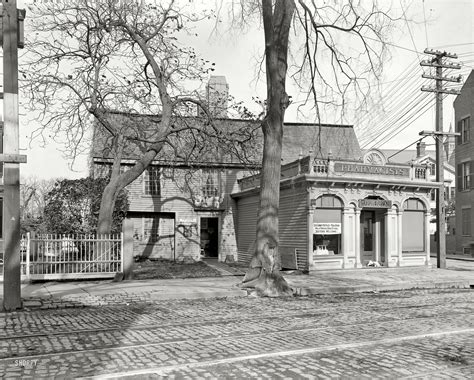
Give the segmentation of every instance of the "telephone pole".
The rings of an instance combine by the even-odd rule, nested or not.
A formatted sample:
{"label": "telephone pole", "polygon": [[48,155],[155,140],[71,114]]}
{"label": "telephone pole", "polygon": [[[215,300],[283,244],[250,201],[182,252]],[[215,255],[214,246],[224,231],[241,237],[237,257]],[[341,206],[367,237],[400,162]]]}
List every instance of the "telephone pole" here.
{"label": "telephone pole", "polygon": [[0,155],[0,162],[4,162],[3,173],[4,194],[3,205],[4,260],[3,305],[4,311],[12,311],[22,307],[21,296],[20,236],[20,207],[19,166],[20,162],[26,162],[26,157],[19,154],[19,114],[18,91],[18,48],[23,46],[23,22],[25,15],[25,11],[16,9],[17,0],[3,0],[2,23],[3,73],[3,116],[4,120],[3,137],[3,151]]}
{"label": "telephone pole", "polygon": [[435,56],[432,59],[420,62],[420,66],[436,67],[436,76],[422,74],[422,78],[433,79],[437,82],[435,88],[422,86],[421,91],[435,92],[436,102],[436,123],[435,130],[436,134],[434,136],[436,140],[436,182],[440,183],[440,187],[436,193],[436,216],[437,238],[437,268],[446,268],[446,229],[444,168],[443,143],[443,111],[442,94],[459,94],[459,91],[450,89],[443,88],[443,82],[460,82],[461,77],[443,77],[443,68],[450,69],[460,69],[460,65],[452,63],[445,62],[444,58],[457,58],[457,55],[445,52],[431,50],[426,48],[423,53]]}

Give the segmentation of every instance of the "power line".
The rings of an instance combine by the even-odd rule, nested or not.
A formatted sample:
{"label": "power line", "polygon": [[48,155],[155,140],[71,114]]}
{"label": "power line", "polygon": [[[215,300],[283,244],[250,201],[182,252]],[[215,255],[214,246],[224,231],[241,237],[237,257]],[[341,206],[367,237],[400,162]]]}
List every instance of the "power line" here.
{"label": "power line", "polygon": [[426,42],[426,46],[429,46],[428,40],[427,25],[426,19],[425,6],[425,0],[422,1],[423,7],[424,24],[425,34]]}
{"label": "power line", "polygon": [[[389,111],[389,115],[387,118],[387,114],[383,115],[384,120],[382,122],[377,128],[370,128],[372,129],[370,133],[362,137],[362,140],[372,140],[373,137],[382,135],[387,132],[387,131],[396,120],[403,116],[402,114],[408,109],[412,109],[414,106],[414,102],[422,100],[420,95],[418,91],[418,87],[413,87],[407,94],[404,88],[404,95],[397,97],[398,101],[390,103],[393,111]],[[371,125],[375,124],[377,121],[377,117],[373,117],[369,120]],[[414,98],[412,97],[416,94],[419,94]],[[368,129],[367,126],[363,131]]]}

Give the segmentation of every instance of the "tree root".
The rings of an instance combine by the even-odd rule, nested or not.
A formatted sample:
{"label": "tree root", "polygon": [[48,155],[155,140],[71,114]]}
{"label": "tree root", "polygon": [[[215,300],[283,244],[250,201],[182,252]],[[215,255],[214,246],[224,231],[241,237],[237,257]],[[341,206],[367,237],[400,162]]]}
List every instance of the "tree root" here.
{"label": "tree root", "polygon": [[249,268],[245,276],[241,285],[242,288],[251,288],[255,289],[257,295],[263,297],[284,297],[293,296],[293,291],[284,278],[279,272],[268,273],[264,268],[259,267],[255,268]]}

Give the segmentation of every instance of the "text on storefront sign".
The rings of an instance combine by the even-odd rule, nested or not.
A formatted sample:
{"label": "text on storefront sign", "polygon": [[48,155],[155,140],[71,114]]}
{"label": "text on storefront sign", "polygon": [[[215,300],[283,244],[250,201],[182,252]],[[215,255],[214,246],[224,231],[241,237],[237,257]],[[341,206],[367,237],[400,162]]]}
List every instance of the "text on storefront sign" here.
{"label": "text on storefront sign", "polygon": [[360,164],[344,163],[336,162],[334,165],[334,169],[336,172],[355,173],[367,174],[384,175],[402,176],[409,177],[409,168],[405,168],[392,166],[388,166],[368,165]]}
{"label": "text on storefront sign", "polygon": [[341,234],[341,223],[313,223],[313,233],[315,234],[324,235]]}
{"label": "text on storefront sign", "polygon": [[391,208],[392,206],[392,201],[388,200],[376,199],[359,199],[358,202],[359,208]]}

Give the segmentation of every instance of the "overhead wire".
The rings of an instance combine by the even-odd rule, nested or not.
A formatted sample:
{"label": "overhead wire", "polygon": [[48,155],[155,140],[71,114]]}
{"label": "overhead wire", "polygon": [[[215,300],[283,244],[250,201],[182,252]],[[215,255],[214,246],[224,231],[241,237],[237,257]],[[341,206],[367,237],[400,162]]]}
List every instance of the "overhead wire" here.
{"label": "overhead wire", "polygon": [[[397,109],[397,112],[388,117],[385,117],[384,124],[378,126],[371,131],[371,132],[360,137],[361,147],[366,147],[370,145],[374,146],[380,146],[391,140],[402,132],[410,125],[429,110],[429,106],[434,100],[423,101],[422,97],[427,98],[428,94],[424,92],[424,95],[419,95],[414,98],[418,100],[416,104],[410,103],[410,105],[412,112],[407,111],[407,106],[403,107],[403,102],[398,102],[397,106],[403,108],[392,107],[392,109]],[[446,87],[448,88],[458,88],[459,84],[447,82]],[[458,56],[465,57],[469,57],[474,53],[468,52],[466,53],[462,53]],[[468,75],[471,71],[465,68],[460,74],[464,74],[466,70]],[[359,129],[363,131],[367,131],[369,127]],[[415,91],[419,91],[419,85],[418,87]],[[443,99],[446,98],[447,94],[445,94]],[[413,90],[410,94],[413,94]],[[370,115],[366,115],[368,118]]]}
{"label": "overhead wire", "polygon": [[424,22],[424,26],[426,42],[426,46],[429,46],[428,38],[427,27],[426,17],[425,6],[425,0],[422,1],[423,10]]}
{"label": "overhead wire", "polygon": [[[432,98],[431,100],[427,102],[423,108],[415,114],[413,115],[411,120],[407,120],[404,125],[403,124],[399,130],[398,130],[385,141],[384,140],[384,144],[388,142],[394,138],[422,116],[430,109],[428,106],[432,106],[434,103],[434,99]],[[446,94],[444,97],[443,95],[443,101],[447,96]],[[383,144],[378,144],[377,146],[379,147]]]}
{"label": "overhead wire", "polygon": [[[371,113],[365,127],[360,129],[360,140],[371,140],[374,135],[378,135],[385,130],[380,127],[384,125],[390,120],[386,118],[388,113],[392,117],[396,117],[397,113],[403,112],[403,110],[413,104],[413,98],[418,92],[418,87],[421,83],[422,80],[420,76],[417,81],[413,82],[412,78],[408,78],[402,87],[400,87],[390,95],[385,95],[384,98],[385,103],[389,98],[390,100],[390,104],[387,111],[382,115],[376,115]],[[383,123],[378,125],[380,119],[384,119],[379,123]],[[390,99],[395,99],[394,102]]]}
{"label": "overhead wire", "polygon": [[397,136],[412,124],[416,120],[426,113],[434,103],[434,98],[429,99],[428,97],[421,106],[416,108],[416,110],[402,120],[399,121],[399,125],[396,130],[391,132],[391,134],[381,141],[379,141],[372,146],[380,147],[390,141]]}
{"label": "overhead wire", "polygon": [[417,89],[413,89],[406,97],[402,99],[398,102],[393,104],[393,108],[388,113],[384,115],[383,119],[380,123],[376,120],[373,122],[377,124],[372,128],[371,132],[367,133],[362,139],[362,141],[373,141],[374,138],[378,138],[383,137],[385,133],[389,132],[390,126],[405,112],[409,109],[413,107],[414,102],[420,101],[423,96]]}
{"label": "overhead wire", "polygon": [[401,114],[397,115],[396,120],[392,120],[390,124],[386,127],[384,132],[380,134],[375,138],[366,143],[365,146],[381,146],[390,140],[401,132],[404,128],[405,123],[409,121],[414,116],[420,112],[433,102],[431,99],[427,99],[427,95],[421,95],[417,97],[417,103],[412,107],[406,107]]}
{"label": "overhead wire", "polygon": [[[407,75],[410,71],[412,72],[414,68],[414,62],[416,65],[416,58],[411,65],[406,67],[399,75],[392,85],[388,89],[381,92],[381,97],[385,100],[397,97],[395,98],[399,99],[399,93],[406,91],[412,80],[417,74]],[[357,131],[361,138],[365,133],[373,128],[373,121],[377,118],[380,111],[375,109],[372,110],[374,111],[368,112],[361,117],[357,119],[357,124],[358,126]]]}
{"label": "overhead wire", "polygon": [[428,94],[418,91],[424,81],[420,78],[417,82],[415,82],[413,87],[408,94],[407,94],[396,103],[394,105],[392,109],[394,110],[389,116],[385,115],[384,119],[381,124],[370,135],[366,136],[364,140],[368,142],[373,142],[375,137],[379,140],[391,132],[391,131],[405,114],[411,110],[415,109],[427,96]]}

